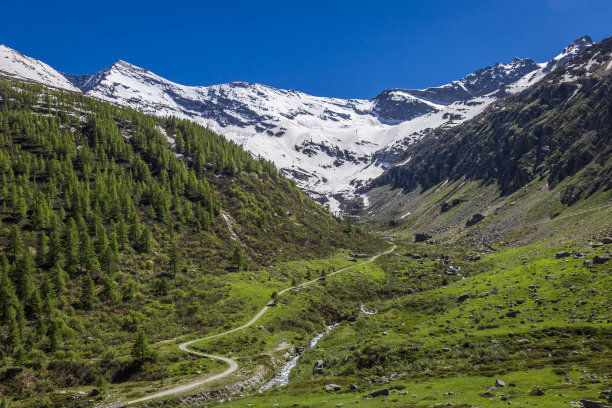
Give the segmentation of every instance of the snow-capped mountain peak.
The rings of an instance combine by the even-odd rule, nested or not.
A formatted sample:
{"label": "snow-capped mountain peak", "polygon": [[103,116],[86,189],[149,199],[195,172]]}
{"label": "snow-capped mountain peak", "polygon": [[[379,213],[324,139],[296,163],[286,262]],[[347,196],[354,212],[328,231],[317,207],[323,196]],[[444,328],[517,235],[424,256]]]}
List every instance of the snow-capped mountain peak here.
{"label": "snow-capped mountain peak", "polygon": [[148,70],[120,60],[99,72],[81,76],[61,74],[47,65],[0,46],[0,73],[13,78],[29,80],[60,88],[78,91],[157,116],[173,116],[200,123],[234,141],[253,153],[272,161],[296,182],[298,186],[320,201],[328,203],[332,210],[339,210],[342,199],[353,197],[357,188],[380,174],[397,160],[406,146],[423,137],[433,129],[454,126],[477,115],[492,102],[508,93],[516,93],[534,84],[548,72],[573,57],[592,44],[590,37],[582,37],[566,47],[562,53],[550,62],[539,64],[529,59],[515,58],[507,63],[498,63],[478,70],[460,79],[441,86],[419,89],[387,89],[371,99],[346,99],[319,97],[292,90],[279,89],[257,83],[237,82],[208,86],[184,86],[168,80]]}
{"label": "snow-capped mountain peak", "polygon": [[0,75],[25,81],[40,83],[49,86],[78,92],[80,90],[74,86],[61,74],[46,64],[40,61],[22,54],[4,45],[0,45]]}
{"label": "snow-capped mountain peak", "polygon": [[587,48],[593,45],[594,43],[590,36],[586,35],[575,40],[570,44],[558,55],[551,60],[545,65],[544,72],[549,72],[562,65],[569,60],[575,57],[582,52]]}

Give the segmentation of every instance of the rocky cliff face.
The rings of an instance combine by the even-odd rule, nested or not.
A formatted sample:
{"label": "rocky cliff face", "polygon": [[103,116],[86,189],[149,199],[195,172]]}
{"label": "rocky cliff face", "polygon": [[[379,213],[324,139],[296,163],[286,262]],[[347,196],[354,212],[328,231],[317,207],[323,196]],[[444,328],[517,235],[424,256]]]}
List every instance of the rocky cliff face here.
{"label": "rocky cliff face", "polygon": [[452,129],[437,129],[420,142],[409,147],[400,160],[411,160],[392,168],[374,182],[373,186],[389,185],[409,191],[420,187],[426,189],[446,181],[458,180],[462,178],[496,182],[503,194],[512,193],[538,177],[545,178],[551,188],[568,177],[576,176],[562,193],[561,203],[569,204],[598,190],[612,188],[612,118],[612,38],[593,46],[551,72],[535,85],[521,93],[492,103],[480,116]]}

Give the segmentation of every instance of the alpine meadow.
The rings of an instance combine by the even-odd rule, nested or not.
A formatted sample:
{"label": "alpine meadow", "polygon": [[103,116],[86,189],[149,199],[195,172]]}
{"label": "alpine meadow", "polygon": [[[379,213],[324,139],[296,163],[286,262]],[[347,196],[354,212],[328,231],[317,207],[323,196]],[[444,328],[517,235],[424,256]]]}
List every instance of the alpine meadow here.
{"label": "alpine meadow", "polygon": [[[484,67],[439,87],[383,89],[370,98],[326,97],[244,81],[204,86],[183,85],[122,60],[94,73],[73,75],[61,70],[0,44],[0,408],[239,407],[545,407],[612,408],[612,38],[581,36],[541,60],[518,58]],[[379,11],[373,11],[370,23],[383,33],[355,30],[355,52],[364,52],[395,24],[376,26]],[[598,0],[582,5],[548,3],[552,14],[593,18]],[[322,39],[313,34],[311,48],[291,51],[291,59],[307,52],[323,59]],[[207,69],[222,73],[229,63],[207,54]],[[99,50],[126,50],[108,36]],[[260,58],[239,68],[260,75]],[[185,40],[201,51],[213,46],[187,36]],[[258,12],[286,13],[290,11],[261,4]],[[167,60],[160,67],[187,70],[180,63]],[[462,16],[448,27],[463,27]],[[270,28],[257,27],[253,39]],[[516,23],[517,30],[528,30],[527,23]],[[537,16],[540,5],[524,14]],[[273,59],[281,47],[264,56]],[[419,60],[425,76],[427,60]]]}

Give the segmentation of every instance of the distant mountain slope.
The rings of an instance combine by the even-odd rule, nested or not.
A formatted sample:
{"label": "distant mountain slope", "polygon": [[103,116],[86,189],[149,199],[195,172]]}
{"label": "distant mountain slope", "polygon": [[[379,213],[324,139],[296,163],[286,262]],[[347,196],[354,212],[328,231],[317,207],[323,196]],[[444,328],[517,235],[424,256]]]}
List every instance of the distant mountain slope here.
{"label": "distant mountain slope", "polygon": [[[451,129],[438,129],[405,150],[398,164],[392,167],[361,192],[367,195],[370,205],[367,209],[354,204],[353,211],[362,218],[388,226],[388,222],[408,231],[423,232],[432,237],[456,238],[465,235],[485,242],[506,237],[527,242],[530,235],[538,239],[551,236],[564,229],[569,234],[579,233],[585,226],[571,221],[581,214],[596,214],[609,208],[612,183],[612,38],[607,38],[547,74],[527,90],[492,103],[482,114]],[[553,222],[558,227],[555,231],[539,232],[558,218],[565,221]]]}
{"label": "distant mountain slope", "polygon": [[[190,87],[171,82],[145,69],[120,61],[97,73],[82,76],[64,75],[70,82],[55,80],[60,74],[41,63],[30,63],[33,71],[41,70],[38,82],[70,90],[79,89],[86,94],[126,106],[157,116],[173,116],[202,124],[243,146],[248,151],[272,161],[286,174],[293,178],[301,189],[338,212],[342,200],[353,197],[357,189],[378,176],[399,159],[405,148],[434,129],[452,127],[478,114],[490,103],[510,93],[516,93],[536,83],[550,67],[573,57],[592,44],[590,38],[584,37],[575,41],[553,60],[540,64],[528,59],[516,59],[507,64],[500,64],[482,69],[449,84],[422,90],[389,89],[370,99],[345,99],[318,97],[291,90],[282,90],[258,84],[240,82],[204,87]],[[0,70],[15,77],[14,65],[6,65],[0,58]],[[15,54],[12,58],[25,61],[19,53],[6,48],[6,52]]]}
{"label": "distant mountain slope", "polygon": [[405,154],[407,162],[393,167],[374,184],[389,183],[409,190],[419,186],[428,188],[447,179],[456,179],[464,176],[472,179],[495,180],[504,193],[515,191],[537,176],[546,177],[552,186],[590,164],[593,168],[591,184],[594,189],[612,187],[612,169],[610,165],[611,111],[612,75],[612,39],[607,39],[586,51],[566,65],[552,72],[536,85],[522,93],[491,104],[483,114],[450,130],[437,130],[421,142],[410,147]]}

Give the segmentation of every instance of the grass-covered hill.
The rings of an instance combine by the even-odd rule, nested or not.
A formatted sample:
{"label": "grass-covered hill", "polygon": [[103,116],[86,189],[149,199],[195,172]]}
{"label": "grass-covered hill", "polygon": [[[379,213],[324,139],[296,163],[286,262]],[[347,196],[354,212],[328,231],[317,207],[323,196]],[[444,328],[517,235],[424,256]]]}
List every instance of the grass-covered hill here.
{"label": "grass-covered hill", "polygon": [[[288,385],[263,394],[253,393],[249,397],[222,404],[228,407],[322,407],[326,406],[403,407],[419,408],[443,406],[464,407],[605,407],[611,404],[610,377],[612,370],[612,308],[609,300],[612,293],[612,261],[602,262],[611,252],[612,239],[600,240],[606,235],[591,235],[565,241],[557,247],[553,238],[517,248],[500,247],[493,253],[476,260],[472,254],[479,246],[402,243],[395,253],[379,259],[368,272],[392,283],[396,297],[366,304],[370,314],[363,313],[338,325],[313,348],[303,352]],[[342,277],[327,282],[333,286]],[[210,402],[199,406],[218,406]],[[607,233],[612,232],[608,223]]]}
{"label": "grass-covered hill", "polygon": [[[57,91],[12,81],[0,81],[0,395],[19,400],[57,388],[124,379],[134,375],[148,378],[156,375],[136,370],[128,359],[117,357],[117,350],[126,353],[140,330],[153,342],[193,331],[212,331],[250,316],[250,306],[268,302],[271,290],[258,292],[254,286],[268,282],[292,282],[291,270],[259,276],[257,270],[282,262],[329,256],[342,249],[372,253],[382,248],[382,241],[365,234],[321,208],[280,175],[270,162],[253,158],[240,147],[196,124],[171,118],[159,119],[74,93]],[[254,283],[245,290],[248,278]]]}

